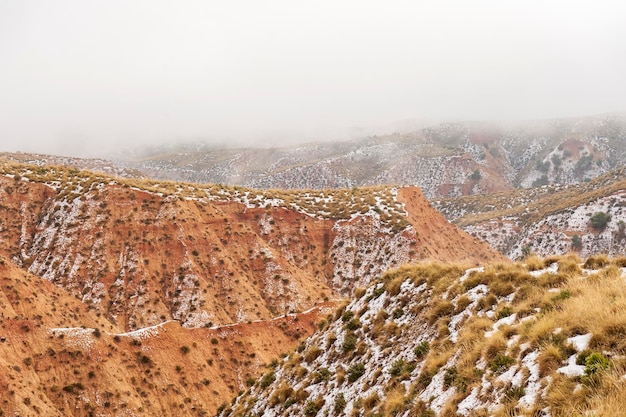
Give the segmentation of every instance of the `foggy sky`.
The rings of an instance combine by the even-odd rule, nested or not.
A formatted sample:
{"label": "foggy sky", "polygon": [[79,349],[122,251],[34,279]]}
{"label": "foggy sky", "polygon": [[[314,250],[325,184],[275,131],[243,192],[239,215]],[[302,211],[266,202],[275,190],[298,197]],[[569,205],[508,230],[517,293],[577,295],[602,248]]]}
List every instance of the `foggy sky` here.
{"label": "foggy sky", "polygon": [[0,151],[32,151],[83,155],[106,144],[120,146],[168,141],[205,140],[230,143],[280,144],[285,141],[337,138],[374,129],[391,129],[400,121],[492,119],[531,119],[587,115],[626,110],[626,4],[622,1],[504,1],[500,0],[326,1],[295,1],[33,0],[0,0]]}

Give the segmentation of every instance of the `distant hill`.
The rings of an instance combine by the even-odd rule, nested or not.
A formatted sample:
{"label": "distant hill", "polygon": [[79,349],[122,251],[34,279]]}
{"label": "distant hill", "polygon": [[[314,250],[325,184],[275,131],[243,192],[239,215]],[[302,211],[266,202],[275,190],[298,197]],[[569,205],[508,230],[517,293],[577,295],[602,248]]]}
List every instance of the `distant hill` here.
{"label": "distant hill", "polygon": [[114,176],[129,178],[141,178],[146,177],[137,170],[116,166],[112,161],[101,158],[85,158],[43,154],[23,153],[0,152],[0,163],[28,164],[41,167],[52,166],[61,166],[78,169],[87,170]]}
{"label": "distant hill", "polygon": [[626,168],[619,168],[589,182],[570,185],[552,185],[479,196],[468,196],[432,201],[433,205],[450,220],[471,234],[482,239],[512,259],[517,259],[533,254],[545,256],[575,252],[584,257],[603,253],[613,256],[626,256]]}
{"label": "distant hill", "polygon": [[489,193],[552,184],[575,184],[589,180],[626,164],[626,116],[615,114],[583,118],[520,122],[516,124],[500,124],[481,122],[444,123],[409,133],[399,133],[342,142],[320,143],[274,148],[213,148],[201,144],[157,149],[115,157],[116,164],[140,171],[150,177],[170,180],[217,183],[262,188],[303,189],[348,188],[383,184],[412,185],[419,186],[427,198],[438,198]]}

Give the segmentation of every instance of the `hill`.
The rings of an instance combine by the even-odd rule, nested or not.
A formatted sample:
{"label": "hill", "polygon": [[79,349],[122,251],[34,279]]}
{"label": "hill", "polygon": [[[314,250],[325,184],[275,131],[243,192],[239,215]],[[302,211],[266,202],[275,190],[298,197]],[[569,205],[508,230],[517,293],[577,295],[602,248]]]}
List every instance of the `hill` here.
{"label": "hill", "polygon": [[348,188],[386,184],[411,185],[420,187],[428,199],[490,193],[551,184],[577,184],[599,176],[626,163],[626,118],[618,113],[584,118],[534,121],[504,124],[481,122],[444,123],[408,133],[396,133],[342,142],[320,143],[274,148],[216,148],[202,144],[156,148],[119,155],[114,158],[117,164],[140,171],[153,178],[187,181],[219,183],[260,188],[303,189]]}
{"label": "hill", "polygon": [[223,404],[221,416],[314,416],[329,415],[394,416],[561,416],[584,415],[618,416],[623,414],[626,385],[624,381],[624,317],[626,262],[622,259],[612,264],[605,258],[589,259],[582,269],[576,257],[542,260],[534,259],[526,265],[500,265],[470,269],[457,265],[436,264],[401,268],[386,274],[379,281],[360,293],[340,312],[327,318],[320,330],[230,405]]}
{"label": "hill", "polygon": [[[620,168],[586,183],[570,185],[559,184],[480,196],[469,196],[433,201],[433,205],[450,220],[471,234],[482,239],[512,259],[524,257],[532,253],[544,256],[563,254],[573,251],[584,257],[603,253],[613,256],[626,256],[626,168]],[[594,217],[600,217],[600,222],[593,221]]]}
{"label": "hill", "polygon": [[282,191],[118,178],[63,166],[33,165],[4,162],[0,169],[0,298],[2,309],[0,325],[0,410],[7,415],[208,415],[254,381],[282,354],[290,352],[317,328],[317,323],[362,287],[366,287],[388,268],[408,263],[457,258],[473,265],[505,259],[499,253],[449,223],[429,205],[417,188],[372,187],[341,190]]}
{"label": "hill", "polygon": [[69,290],[85,302],[98,306],[123,329],[131,330],[175,319],[190,328],[268,318],[287,312],[307,309],[317,302],[351,294],[354,288],[363,286],[390,267],[424,259],[441,260],[453,258],[483,263],[500,257],[495,251],[452,226],[429,205],[417,189],[380,188],[325,191],[260,191],[208,185],[128,181],[61,167],[35,167],[23,165],[4,165],[4,176],[0,177],[0,212],[6,221],[2,224],[0,252],[31,272]]}

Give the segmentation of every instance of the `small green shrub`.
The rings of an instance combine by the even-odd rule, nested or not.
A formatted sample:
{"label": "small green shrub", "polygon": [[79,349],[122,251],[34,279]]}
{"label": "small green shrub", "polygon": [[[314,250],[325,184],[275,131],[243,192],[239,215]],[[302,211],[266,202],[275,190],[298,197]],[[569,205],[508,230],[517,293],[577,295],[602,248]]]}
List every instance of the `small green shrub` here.
{"label": "small green shrub", "polygon": [[345,408],[347,404],[347,403],[343,394],[341,393],[340,393],[336,395],[334,404],[333,408],[334,412],[338,415],[342,413]]}
{"label": "small green shrub", "polygon": [[389,374],[395,377],[400,377],[400,379],[404,379],[409,377],[411,373],[415,368],[415,364],[411,362],[408,362],[403,359],[400,359],[393,362],[389,370]]}
{"label": "small green shrub", "polygon": [[353,318],[344,325],[345,329],[352,331],[354,331],[360,328],[361,326],[361,324],[359,320],[355,318]]}
{"label": "small green shrub", "polygon": [[610,362],[608,358],[601,354],[596,352],[593,352],[586,357],[585,362],[585,375],[590,376],[607,369],[609,366]]}
{"label": "small green shrub", "polygon": [[509,367],[515,363],[515,359],[501,353],[498,353],[493,359],[489,361],[487,365],[490,370],[496,374],[500,374],[507,370]]}
{"label": "small green shrub", "polygon": [[354,312],[347,310],[342,314],[341,318],[344,323],[349,322],[354,316]]}
{"label": "small green shrub", "polygon": [[599,230],[604,230],[611,219],[611,215],[607,213],[603,212],[597,212],[592,215],[590,219],[591,225],[594,229]]}
{"label": "small green shrub", "polygon": [[571,246],[572,250],[578,251],[582,250],[583,246],[583,242],[581,236],[577,234],[576,234],[572,236],[571,242]]}
{"label": "small green shrub", "polygon": [[323,405],[324,401],[321,397],[315,400],[309,400],[305,405],[303,411],[304,415],[307,416],[311,417],[317,415],[317,414]]}
{"label": "small green shrub", "polygon": [[456,387],[459,392],[465,392],[468,385],[468,381],[466,377],[460,375],[456,367],[453,366],[445,370],[444,377],[444,387],[448,388],[451,387]]}
{"label": "small green shrub", "polygon": [[266,388],[274,382],[276,378],[276,377],[273,371],[269,373],[265,374],[261,379],[259,384],[262,389]]}
{"label": "small green shrub", "polygon": [[356,344],[357,340],[356,336],[352,334],[347,334],[344,339],[344,340],[342,344],[342,348],[343,352],[348,352],[355,349]]}
{"label": "small green shrub", "polygon": [[414,352],[417,358],[421,358],[427,354],[429,350],[429,342],[427,341],[423,341],[415,347]]}
{"label": "small green shrub", "polygon": [[525,389],[522,385],[518,385],[516,386],[512,386],[508,388],[505,392],[505,401],[508,402],[516,401],[523,397],[525,394]]}
{"label": "small green shrub", "polygon": [[505,306],[497,312],[497,319],[501,319],[509,316],[513,314],[513,311],[511,307],[509,306]]}
{"label": "small green shrub", "polygon": [[363,363],[357,363],[352,365],[348,368],[347,373],[348,380],[349,382],[353,382],[355,381],[363,375],[365,371],[365,367]]}

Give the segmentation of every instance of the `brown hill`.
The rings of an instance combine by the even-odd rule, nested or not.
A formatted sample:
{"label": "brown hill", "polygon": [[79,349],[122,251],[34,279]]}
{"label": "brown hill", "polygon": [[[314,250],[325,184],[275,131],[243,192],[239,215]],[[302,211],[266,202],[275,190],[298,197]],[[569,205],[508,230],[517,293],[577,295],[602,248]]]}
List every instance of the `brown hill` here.
{"label": "brown hill", "polygon": [[17,264],[69,291],[89,305],[94,306],[122,329],[130,330],[153,325],[172,319],[180,321],[184,327],[203,327],[270,318],[291,311],[302,311],[319,302],[350,294],[354,288],[365,285],[392,266],[423,260],[483,262],[502,258],[495,251],[451,225],[429,205],[416,187],[398,190],[387,188],[333,191],[314,195],[310,192],[264,192],[193,185],[143,183],[133,184],[94,174],[61,168],[48,169],[11,166],[14,178],[0,177],[0,214],[5,221],[0,236],[0,250]]}
{"label": "brown hill", "polygon": [[[426,260],[459,260],[473,264],[504,259],[497,252],[456,228],[430,207],[416,187],[398,190],[390,187],[326,191],[264,191],[195,184],[132,182],[73,169],[5,164],[0,177],[0,238],[2,323],[2,383],[1,411],[23,415],[110,415],[207,415],[264,372],[263,368],[281,353],[291,351],[313,331],[317,320],[330,312],[336,299],[350,296],[357,287],[365,287],[391,266]],[[309,310],[315,310],[283,317],[285,313]]]}

